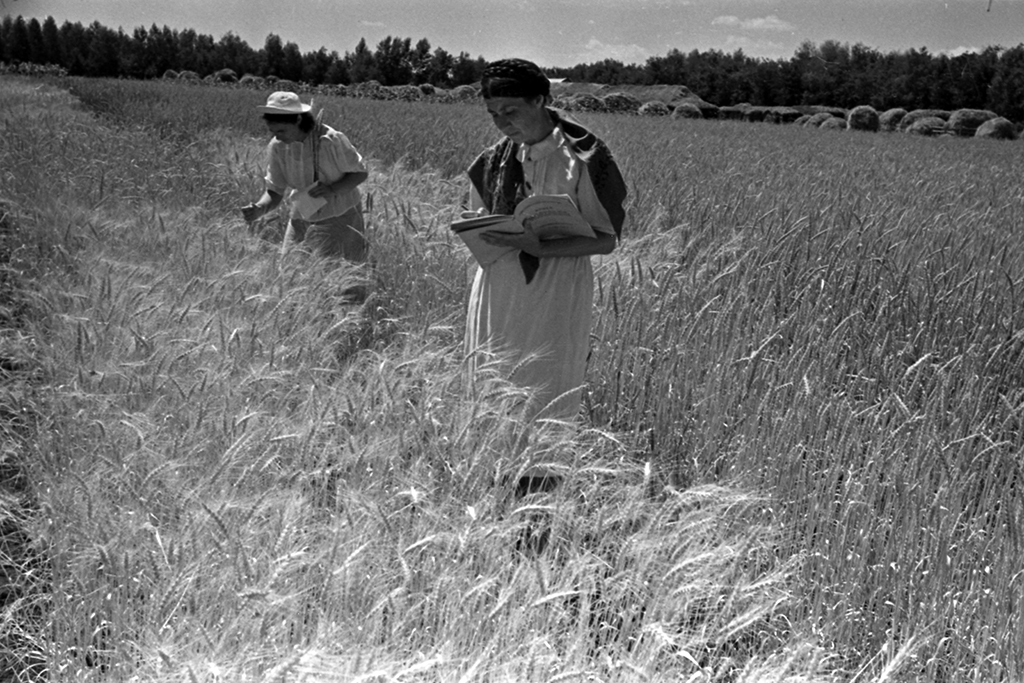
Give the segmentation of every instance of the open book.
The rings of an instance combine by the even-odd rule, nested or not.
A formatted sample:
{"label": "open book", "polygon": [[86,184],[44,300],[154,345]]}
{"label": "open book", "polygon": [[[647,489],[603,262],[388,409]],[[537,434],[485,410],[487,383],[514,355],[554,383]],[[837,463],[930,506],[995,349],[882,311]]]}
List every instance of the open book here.
{"label": "open book", "polygon": [[453,232],[461,238],[481,266],[489,265],[515,248],[491,244],[482,239],[482,232],[522,233],[528,230],[537,236],[539,240],[559,239],[571,237],[596,237],[592,227],[588,224],[568,195],[535,195],[520,202],[512,215],[487,215],[455,221],[450,225]]}

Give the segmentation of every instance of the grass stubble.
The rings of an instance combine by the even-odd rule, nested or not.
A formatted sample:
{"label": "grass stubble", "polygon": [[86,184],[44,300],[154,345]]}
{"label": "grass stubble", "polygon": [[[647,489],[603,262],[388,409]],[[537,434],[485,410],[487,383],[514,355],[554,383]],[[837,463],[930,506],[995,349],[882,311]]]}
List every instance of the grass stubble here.
{"label": "grass stubble", "polygon": [[[585,427],[577,433],[520,419],[524,397],[497,363],[470,392],[463,384],[460,344],[469,264],[446,230],[465,194],[458,172],[492,135],[481,111],[456,106],[319,99],[373,164],[367,189],[374,264],[364,272],[278,255],[275,244],[248,233],[234,209],[260,190],[262,131],[248,115],[261,93],[152,83],[71,80],[67,85],[95,114],[52,84],[4,78],[1,192],[20,227],[6,270],[21,283],[22,316],[8,318],[3,349],[28,367],[4,385],[7,451],[29,474],[32,504],[22,515],[33,544],[1,623],[25,679],[45,669],[50,680],[363,680],[1018,681],[1023,674],[1022,555],[1020,257],[1021,163],[1014,144],[831,133],[773,126],[588,116],[617,153],[633,191],[628,234],[619,251],[601,261]],[[568,483],[559,492],[515,501],[500,482],[545,460],[564,465]],[[550,527],[550,544],[538,558],[515,552],[516,539],[537,526]],[[368,302],[354,308],[341,293],[362,278],[371,282]]]}

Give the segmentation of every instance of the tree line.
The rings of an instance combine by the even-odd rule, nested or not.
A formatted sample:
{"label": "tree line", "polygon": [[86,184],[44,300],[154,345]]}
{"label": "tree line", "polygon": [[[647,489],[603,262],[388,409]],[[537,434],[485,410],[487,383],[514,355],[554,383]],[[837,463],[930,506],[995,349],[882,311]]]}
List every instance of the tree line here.
{"label": "tree line", "polygon": [[616,84],[675,84],[688,86],[694,93],[713,104],[730,105],[745,103],[762,106],[823,105],[848,108],[867,104],[880,111],[898,107],[909,109],[988,109],[1014,121],[1024,121],[1024,43],[1008,49],[996,46],[957,55],[932,54],[925,48],[882,52],[859,43],[851,45],[828,39],[819,45],[805,40],[790,59],[770,59],[748,57],[740,50],[730,53],[714,50],[684,53],[676,49],[663,56],[649,58],[644,65],[626,65],[610,60],[558,70],[558,75],[576,80]]}
{"label": "tree line", "polygon": [[[731,53],[715,50],[683,52],[674,48],[663,56],[649,57],[644,64],[627,64],[611,59],[569,67],[548,69],[549,76],[610,85],[684,85],[706,101],[723,106],[745,103],[762,106],[824,105],[847,108],[865,104],[881,110],[897,107],[909,109],[988,109],[1014,121],[1024,122],[1024,43],[1007,49],[997,46],[957,55],[932,54],[925,48],[883,52],[860,43],[851,45],[828,39],[819,45],[806,40],[789,59],[754,58],[738,50]],[[231,31],[218,40],[190,29],[178,30],[165,26],[137,27],[129,34],[94,22],[88,25],[66,22],[59,27],[51,16],[42,21],[7,15],[0,24],[0,62],[53,64],[73,75],[102,77],[157,78],[170,71],[193,71],[202,77],[227,68],[239,75],[271,76],[311,84],[349,84],[376,80],[383,85],[428,84],[443,88],[478,82],[486,60],[464,52],[454,55],[423,38],[414,44],[410,38],[386,37],[372,49],[362,38],[353,50],[342,55],[324,48],[304,53],[295,44],[270,33],[261,49],[254,49]]]}
{"label": "tree line", "polygon": [[255,49],[231,31],[218,40],[190,29],[178,30],[165,26],[137,27],[129,35],[121,29],[113,30],[95,21],[87,26],[66,21],[59,28],[52,16],[43,20],[6,16],[0,24],[0,62],[50,64],[65,69],[70,75],[91,77],[158,78],[169,72],[193,71],[202,77],[227,68],[239,75],[273,76],[282,79],[313,84],[347,84],[376,80],[383,85],[430,84],[440,87],[453,87],[478,81],[485,63],[482,57],[473,58],[466,52],[454,55],[439,47],[434,49],[425,37],[413,45],[411,38],[386,37],[372,50],[362,38],[353,51],[342,56],[325,48],[303,53],[295,43],[283,41],[277,34],[269,34],[262,49]]}

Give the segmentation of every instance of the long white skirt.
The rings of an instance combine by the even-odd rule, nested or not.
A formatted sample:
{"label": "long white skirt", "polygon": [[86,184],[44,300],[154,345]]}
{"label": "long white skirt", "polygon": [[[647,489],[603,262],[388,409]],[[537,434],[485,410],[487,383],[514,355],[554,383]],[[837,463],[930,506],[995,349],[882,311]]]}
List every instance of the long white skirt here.
{"label": "long white skirt", "polygon": [[540,259],[540,268],[528,286],[516,253],[510,253],[486,268],[478,268],[470,294],[466,335],[466,344],[472,377],[478,363],[493,358],[492,354],[508,354],[512,382],[535,391],[534,417],[575,420],[578,415],[589,347],[593,300],[593,272],[590,256]]}

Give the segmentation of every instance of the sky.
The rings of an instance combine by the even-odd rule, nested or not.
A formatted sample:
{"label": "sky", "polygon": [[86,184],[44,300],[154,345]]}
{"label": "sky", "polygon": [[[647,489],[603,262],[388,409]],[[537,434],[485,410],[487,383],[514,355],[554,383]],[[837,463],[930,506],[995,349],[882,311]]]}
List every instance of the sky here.
{"label": "sky", "polygon": [[0,0],[0,14],[42,19],[52,15],[59,25],[65,21],[100,24],[129,33],[137,27],[166,26],[179,30],[190,28],[218,39],[230,31],[258,50],[272,33],[308,52],[324,47],[341,55],[352,51],[362,37],[372,49],[385,37],[427,39],[433,47],[490,60],[513,56],[529,59],[545,67],[564,67],[608,59],[641,64],[650,56],[663,56],[673,49],[683,51],[716,49],[731,53],[740,48],[751,57],[790,58],[804,40],[819,44],[829,39],[888,51],[927,48],[930,52],[956,54],[995,46],[1012,47],[1024,42],[1024,0]]}

